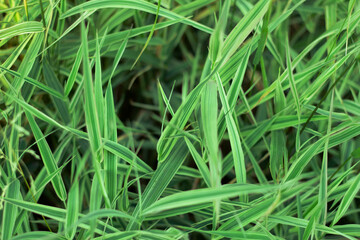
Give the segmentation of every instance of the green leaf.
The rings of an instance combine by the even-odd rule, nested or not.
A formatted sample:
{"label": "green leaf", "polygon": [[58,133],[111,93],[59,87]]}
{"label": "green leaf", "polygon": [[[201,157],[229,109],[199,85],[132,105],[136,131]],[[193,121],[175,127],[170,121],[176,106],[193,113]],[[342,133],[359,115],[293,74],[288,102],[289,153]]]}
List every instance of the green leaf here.
{"label": "green leaf", "polygon": [[210,173],[211,186],[213,187],[221,185],[221,168],[222,168],[220,159],[218,159],[218,147],[217,124],[217,113],[218,109],[217,98],[217,87],[215,81],[208,81],[202,94],[201,101],[201,116],[203,129],[207,152],[209,157]]}
{"label": "green leaf", "polygon": [[74,239],[74,237],[76,232],[76,228],[72,228],[72,226],[76,223],[79,214],[80,208],[79,204],[80,204],[79,188],[79,184],[76,180],[76,182],[74,182],[71,188],[68,196],[67,207],[66,215],[65,228],[65,234],[68,239]]}
{"label": "green leaf", "polygon": [[84,83],[85,119],[87,130],[89,134],[89,140],[92,152],[92,160],[96,175],[94,176],[97,178],[107,207],[111,206],[110,200],[108,196],[106,191],[100,164],[103,160],[103,151],[101,148],[102,143],[101,132],[99,122],[98,112],[94,95],[95,94],[92,80],[92,76],[90,64],[88,56],[88,51],[87,32],[84,23],[82,23],[81,28],[81,34],[83,54],[83,70],[84,74],[83,79]]}
{"label": "green leaf", "polygon": [[[48,86],[53,89],[57,92],[60,92],[62,96],[63,94],[63,88],[50,65],[47,60],[43,59],[43,68],[44,78]],[[51,96],[53,102],[60,116],[63,120],[65,124],[67,124],[71,121],[69,110],[68,102],[65,102],[64,99],[54,98]]]}
{"label": "green leaf", "polygon": [[[111,81],[110,80],[105,94],[105,115],[106,119],[104,129],[104,135],[105,139],[108,139],[114,142],[117,142],[116,114],[114,104]],[[105,150],[104,155],[104,159],[105,181],[105,186],[111,202],[114,201],[115,197],[117,193],[118,186],[117,181],[118,176],[117,175],[117,158],[115,154]]]}
{"label": "green leaf", "polygon": [[34,21],[27,21],[29,22],[24,22],[13,26],[11,27],[0,30],[0,40],[2,40],[25,34],[42,32],[44,30],[43,25],[42,23]]}
{"label": "green leaf", "polygon": [[256,26],[262,18],[267,11],[270,0],[261,0],[249,11],[233,29],[227,37],[221,50],[222,57],[223,55],[226,61],[232,55],[233,55],[238,48],[243,42],[250,33]]}
{"label": "green leaf", "polygon": [[238,183],[246,183],[246,171],[244,155],[241,144],[240,139],[240,135],[237,128],[231,112],[221,80],[219,74],[216,74],[215,78],[219,89],[219,95],[222,103],[223,109],[224,115],[225,113],[226,124],[229,136],[233,157],[234,165],[235,169],[236,179]]}
{"label": "green leaf", "polygon": [[[43,134],[37,124],[32,114],[26,110],[25,111],[26,115],[38,146],[42,160],[47,171],[49,175],[57,171],[58,167],[57,167],[55,159],[47,142]],[[65,201],[67,197],[67,194],[66,189],[64,183],[60,174],[59,174],[55,176],[51,182],[58,197],[63,201]]]}
{"label": "green leaf", "polygon": [[40,231],[33,231],[31,232],[20,234],[11,239],[14,240],[37,240],[41,239],[52,240],[65,240],[66,238],[58,234],[50,232]]}
{"label": "green leaf", "polygon": [[[156,15],[157,10],[157,6],[143,0],[139,0],[135,2],[127,0],[93,0],[76,6],[66,12],[62,16],[62,18],[66,18],[79,13],[86,11],[103,9],[104,8],[122,8],[133,9],[142,11],[150,13]],[[213,31],[211,29],[201,24],[191,20],[183,17],[173,12],[160,7],[159,11],[159,15],[166,18],[173,20],[177,20],[182,19],[184,23],[205,32],[210,33]]]}
{"label": "green leaf", "polygon": [[190,205],[194,205],[201,204],[213,201],[218,200],[235,197],[239,195],[243,195],[253,193],[265,193],[277,189],[278,187],[269,185],[263,186],[248,184],[233,184],[229,185],[224,185],[219,188],[211,188],[201,189],[186,191],[174,194],[170,196],[162,198],[153,204],[146,208],[144,210],[143,214],[148,215],[157,213],[161,211],[178,208]]}
{"label": "green leaf", "polygon": [[[14,234],[14,228],[16,227],[15,223],[17,214],[18,214],[18,210],[17,207],[7,202],[6,202],[2,211],[2,220],[1,235],[1,239],[6,240],[11,239]],[[10,182],[11,183],[7,186],[8,187],[4,189],[6,198],[19,200],[21,197],[20,186],[20,182],[16,179],[15,179]]]}
{"label": "green leaf", "polygon": [[339,207],[337,211],[336,212],[334,219],[332,222],[332,226],[336,224],[345,214],[349,207],[351,203],[354,199],[356,195],[360,188],[360,175],[358,174],[352,181],[351,185],[350,186],[343,197]]}

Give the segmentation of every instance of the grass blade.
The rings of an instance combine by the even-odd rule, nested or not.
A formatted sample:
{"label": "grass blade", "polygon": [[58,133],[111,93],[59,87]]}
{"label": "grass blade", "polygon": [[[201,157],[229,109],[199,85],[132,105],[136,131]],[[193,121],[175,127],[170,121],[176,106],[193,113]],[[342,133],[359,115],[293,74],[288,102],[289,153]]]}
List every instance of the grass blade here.
{"label": "grass blade", "polygon": [[11,27],[0,30],[0,40],[2,40],[25,34],[34,33],[38,33],[43,31],[44,29],[42,23],[33,21],[29,21],[27,22],[21,23]]}
{"label": "grass blade", "polygon": [[[43,134],[37,124],[34,118],[31,113],[25,110],[25,113],[28,120],[38,146],[42,160],[47,171],[49,175],[50,174],[57,171],[58,167],[57,167],[55,159],[48,144],[45,139]],[[60,174],[59,174],[54,177],[52,181],[51,181],[55,191],[60,200],[65,201],[67,197],[67,194],[66,189],[64,183]]]}

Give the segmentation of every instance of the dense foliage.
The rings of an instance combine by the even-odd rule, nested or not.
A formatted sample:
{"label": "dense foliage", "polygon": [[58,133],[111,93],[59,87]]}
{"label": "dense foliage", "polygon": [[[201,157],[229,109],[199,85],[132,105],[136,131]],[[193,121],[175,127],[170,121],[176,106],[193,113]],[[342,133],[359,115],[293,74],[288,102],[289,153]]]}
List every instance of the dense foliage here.
{"label": "dense foliage", "polygon": [[359,191],[360,185],[359,163],[360,153],[360,68],[359,64],[360,42],[360,2],[355,0],[346,1],[324,0],[218,0],[0,0],[0,239],[246,239],[355,239],[360,236]]}

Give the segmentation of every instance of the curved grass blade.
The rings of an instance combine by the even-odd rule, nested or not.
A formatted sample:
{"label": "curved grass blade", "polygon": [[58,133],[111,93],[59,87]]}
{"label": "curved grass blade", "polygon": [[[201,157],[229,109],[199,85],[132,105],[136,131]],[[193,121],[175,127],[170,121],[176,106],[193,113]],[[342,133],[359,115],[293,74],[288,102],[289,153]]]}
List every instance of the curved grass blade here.
{"label": "curved grass blade", "polygon": [[[66,18],[76,14],[84,12],[84,11],[97,10],[105,8],[125,8],[138,10],[150,13],[156,15],[157,10],[157,6],[153,5],[152,3],[141,0],[137,0],[136,2],[129,0],[93,0],[76,6],[64,13],[61,18]],[[160,7],[159,11],[159,15],[163,17],[167,18],[171,20],[178,20],[182,19],[184,23],[207,33],[212,33],[212,29],[204,25],[189,19],[184,19],[182,18],[184,17],[173,12]]]}
{"label": "curved grass blade", "polygon": [[42,32],[44,29],[42,23],[34,21],[31,21],[27,22],[21,23],[11,27],[0,30],[0,40],[2,40],[25,34]]}
{"label": "curved grass blade", "polygon": [[231,184],[227,185],[223,185],[219,188],[211,188],[201,189],[186,191],[174,194],[163,198],[159,200],[153,204],[144,209],[143,214],[146,215],[155,214],[161,211],[178,208],[190,205],[194,205],[201,204],[223,199],[235,197],[239,195],[254,193],[264,193],[268,192],[273,191],[279,188],[278,186],[274,186],[268,185],[264,186],[249,184]]}

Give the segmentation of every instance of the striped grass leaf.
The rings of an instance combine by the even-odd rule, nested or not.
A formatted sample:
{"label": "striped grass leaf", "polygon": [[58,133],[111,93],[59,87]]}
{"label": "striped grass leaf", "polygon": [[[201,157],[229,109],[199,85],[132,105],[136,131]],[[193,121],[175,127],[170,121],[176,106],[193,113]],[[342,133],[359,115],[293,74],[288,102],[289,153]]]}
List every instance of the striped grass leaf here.
{"label": "striped grass leaf", "polygon": [[[284,169],[284,175],[287,171],[287,159],[284,159],[284,151],[286,151],[285,136],[284,132],[281,130],[275,130],[271,132],[270,158],[270,171],[272,176],[274,180],[276,180],[279,172],[282,169]],[[276,85],[274,101],[275,103],[275,110],[277,114],[282,115],[284,114],[283,111],[286,107],[286,100],[281,84],[279,80],[277,80],[277,85]]]}
{"label": "striped grass leaf", "polygon": [[185,229],[187,229],[195,232],[199,232],[204,234],[208,234],[211,236],[216,236],[226,238],[244,240],[268,240],[283,239],[274,236],[270,236],[266,233],[255,232],[247,231],[230,231],[232,230],[226,231],[219,231],[221,230],[213,231],[208,231],[195,228],[186,227]]}
{"label": "striped grass leaf", "polygon": [[247,154],[254,169],[255,174],[260,184],[265,184],[267,183],[267,179],[265,175],[259,165],[257,161],[249,148],[246,143],[246,141],[243,141],[244,145],[244,148],[247,153]]}
{"label": "striped grass leaf", "polygon": [[246,171],[244,155],[241,144],[240,139],[240,135],[234,121],[226,96],[219,74],[217,73],[215,76],[217,84],[219,90],[219,94],[225,116],[227,129],[229,136],[233,157],[236,179],[238,183],[246,183]]}
{"label": "striped grass leaf", "polygon": [[[1,5],[2,9],[1,8],[0,13],[12,12],[12,13],[16,12],[15,13],[21,10],[24,10],[25,6],[25,3],[24,5],[20,5],[12,7],[13,6],[7,6],[4,4]],[[35,5],[37,3],[27,3],[27,7]]]}
{"label": "striped grass leaf", "polygon": [[[178,170],[183,163],[188,154],[187,145],[182,141],[177,141],[168,156],[164,161],[160,163],[154,174],[143,193],[142,198],[142,203],[137,205],[132,215],[141,223],[144,218],[139,216],[142,215],[142,210],[148,207],[152,204],[159,198],[175,175]],[[140,225],[132,221],[128,224],[127,230],[137,229]]]}
{"label": "striped grass leaf", "polygon": [[[269,39],[271,39],[271,37],[270,33],[274,31],[277,27],[293,13],[305,0],[301,0],[291,8],[290,8],[274,20],[273,21],[269,23]],[[233,57],[229,59],[228,64],[226,64],[220,72],[220,74],[223,79],[223,74],[228,71],[231,76],[235,73],[236,69],[236,68],[231,67],[240,61],[237,58],[242,56],[244,54],[245,48],[241,48],[237,53],[235,53]],[[305,48],[303,52],[295,59],[294,60],[293,67],[298,64],[301,60],[314,46],[315,45],[321,41],[321,40],[319,40],[315,42],[317,43],[312,43],[310,47],[309,48]],[[255,36],[253,39],[253,44],[255,44],[258,40],[259,42],[259,36]],[[224,85],[229,80],[231,79],[225,77],[224,82],[225,80]],[[255,45],[253,45],[250,53],[254,51],[255,51]],[[268,45],[267,48],[271,49]],[[325,37],[321,39],[324,40],[322,39],[327,38]],[[282,68],[284,68],[283,65]],[[296,60],[297,62],[294,61]],[[282,61],[281,64],[282,66]]]}
{"label": "striped grass leaf", "polygon": [[[110,80],[108,84],[105,95],[105,115],[106,119],[104,127],[104,135],[105,139],[108,139],[114,142],[117,142],[117,136],[116,117],[116,113],[114,105],[114,100],[112,90],[112,85]],[[118,176],[117,169],[117,157],[112,153],[108,151],[104,151],[104,159],[105,181],[105,186],[111,202],[113,202],[115,198],[117,191],[118,187],[117,180]]]}
{"label": "striped grass leaf", "polygon": [[101,173],[101,168],[100,164],[103,160],[103,150],[101,149],[102,141],[98,115],[94,93],[94,88],[92,80],[92,76],[89,59],[87,36],[87,31],[83,22],[81,25],[81,34],[83,54],[83,70],[84,74],[83,78],[84,84],[85,117],[89,140],[92,151],[93,156],[92,157],[93,166],[95,170],[95,177],[97,178],[107,207],[111,206],[110,200],[108,196],[106,191],[103,177]]}
{"label": "striped grass leaf", "polygon": [[45,168],[43,168],[43,169],[34,182],[33,186],[32,187],[24,199],[26,200],[33,199],[31,198],[39,199],[43,192],[47,184],[53,180],[57,175],[61,173],[61,172],[68,162],[67,163],[59,167],[57,170],[50,174],[47,174],[47,172]]}
{"label": "striped grass leaf", "polygon": [[[124,40],[128,39],[150,32],[152,28],[152,25],[147,25],[136,28],[133,28],[128,30],[124,30],[119,32],[111,33],[107,35],[103,45],[101,46],[104,47],[109,47],[116,44],[123,43]],[[79,49],[70,48],[60,52],[60,59],[68,59],[72,58],[77,54],[78,50]],[[171,20],[163,22],[156,24],[155,30],[158,30],[170,27],[171,26],[181,22],[183,20],[180,19],[176,20]],[[95,52],[96,46],[96,41],[94,40],[89,40],[88,44],[89,46],[89,52],[91,53]],[[102,40],[102,37],[99,38]]]}
{"label": "striped grass leaf", "polygon": [[[19,43],[15,50],[13,50],[11,54],[1,65],[1,69],[5,70],[5,69],[10,69],[18,58],[24,49],[28,44],[32,37],[32,35],[29,35],[29,36]],[[0,80],[7,89],[9,87],[7,81],[4,76],[4,73],[1,73],[0,76]],[[6,68],[4,69],[2,68]]]}
{"label": "striped grass leaf", "polygon": [[[319,194],[318,196],[320,205],[322,206],[320,214],[321,214],[318,222],[316,223],[321,223],[326,224],[327,213],[328,191],[328,167],[329,155],[328,157],[329,151],[329,138],[326,138],[326,142],[325,140],[323,155],[321,169],[320,181]],[[334,92],[330,87],[329,91],[333,91],[330,97],[329,109],[330,108],[329,114],[329,118],[327,126],[327,134],[330,134],[332,127],[332,117],[334,106]]]}
{"label": "striped grass leaf", "polygon": [[349,207],[351,203],[354,199],[356,195],[360,188],[360,175],[358,174],[352,181],[351,185],[350,186],[347,190],[341,201],[340,205],[336,213],[331,225],[333,226],[334,225],[343,217]]}
{"label": "striped grass leaf", "polygon": [[178,139],[173,138],[177,131],[178,130],[171,126],[178,126],[179,129],[183,128],[188,120],[194,109],[200,97],[206,82],[203,82],[198,85],[187,97],[180,107],[178,109],[168,125],[163,132],[157,144],[158,158],[160,162],[165,160],[173,147],[176,143]]}
{"label": "striped grass leaf", "polygon": [[226,0],[223,5],[222,8],[219,18],[219,21],[218,21],[214,30],[210,38],[209,45],[209,57],[213,63],[217,62],[218,58],[218,56],[222,47],[225,33],[224,33],[227,23],[228,17],[229,19],[230,1]]}
{"label": "striped grass leaf", "polygon": [[[303,189],[309,188],[313,184],[317,181],[315,179],[301,184],[296,184],[282,192],[276,196],[268,197],[264,198],[264,200],[260,201],[257,200],[253,207],[243,210],[241,210],[237,213],[232,214],[233,216],[222,225],[218,230],[236,230],[240,229],[262,217],[269,214],[276,204],[280,204],[285,201],[293,197]],[[290,181],[288,184],[293,185]],[[241,225],[238,224],[240,219]],[[279,201],[279,196],[281,197]]]}
{"label": "striped grass leaf", "polygon": [[[146,216],[145,219],[146,221],[151,220],[156,220],[170,217],[179,216],[183,214],[200,211],[204,209],[211,210],[213,207],[213,202],[209,203],[207,203],[194,205],[190,205],[173,209],[166,210],[159,212],[155,214]],[[213,222],[213,218],[210,220],[212,224]]]}
{"label": "striped grass leaf", "polygon": [[[200,83],[192,90],[178,109],[166,128],[162,134],[157,144],[158,160],[160,162],[167,158],[171,150],[178,140],[175,136],[178,130],[184,128],[186,124],[197,104],[202,93],[203,89],[206,84],[214,75],[220,68],[221,64],[224,60],[223,56],[210,72],[210,61],[207,61],[202,74],[202,79]],[[174,126],[179,126],[175,129]]]}
{"label": "striped grass leaf", "polygon": [[82,45],[83,53],[82,51],[83,57],[83,70],[84,74],[83,79],[84,83],[85,105],[85,116],[87,128],[89,135],[89,139],[92,150],[96,161],[102,161],[102,157],[100,153],[101,140],[101,136],[98,115],[96,107],[96,103],[94,95],[94,88],[92,80],[92,74],[89,59],[88,52],[87,33],[83,22],[82,27]]}
{"label": "striped grass leaf", "polygon": [[[287,225],[297,227],[306,228],[306,225],[307,227],[309,221],[304,219],[295,218],[295,217],[277,215],[273,215],[268,217],[269,222],[275,222],[275,223]],[[356,239],[348,235],[329,227],[323,225],[317,224],[315,226],[315,230],[318,231],[325,233],[344,237],[348,239],[356,240]]]}
{"label": "striped grass leaf", "polygon": [[121,211],[112,209],[105,209],[104,208],[94,211],[91,212],[85,215],[82,215],[74,225],[75,226],[85,223],[90,222],[93,220],[96,220],[102,218],[115,217],[125,219],[133,219],[133,217]]}
{"label": "striped grass leaf", "polygon": [[208,168],[205,162],[196,149],[189,139],[185,137],[186,138],[184,138],[190,152],[198,168],[201,175],[205,182],[208,187],[211,187],[211,182],[210,173]]}
{"label": "striped grass leaf", "polygon": [[138,56],[135,60],[132,66],[131,67],[132,70],[136,64],[139,60],[141,56],[147,47],[154,33],[155,29],[158,19],[160,9],[161,5],[161,0],[159,0],[157,5],[157,9],[156,10],[154,23],[152,28],[149,34],[145,43]]}
{"label": "striped grass leaf", "polygon": [[[316,78],[316,79],[307,90],[301,98],[304,99],[309,99],[313,97],[314,95],[318,93],[318,91],[322,89],[322,87],[330,77],[331,76],[343,66],[348,59],[353,55],[357,54],[359,50],[359,48],[355,48],[357,49],[354,49],[345,56],[338,60],[328,68],[321,73],[319,77]],[[308,102],[303,102],[306,103]]]}
{"label": "striped grass leaf", "polygon": [[234,109],[237,100],[242,88],[242,85],[247,67],[249,58],[251,53],[251,45],[249,45],[245,54],[240,61],[239,67],[238,67],[234,76],[233,81],[228,92],[227,97],[229,104],[230,109]]}
{"label": "striped grass leaf", "polygon": [[230,56],[232,56],[249,34],[256,26],[262,18],[267,11],[270,0],[261,0],[249,11],[233,29],[227,37],[221,50],[221,53],[224,57],[226,62]]}
{"label": "striped grass leaf", "polygon": [[264,139],[264,135],[270,130],[277,117],[274,117],[270,119],[257,124],[257,127],[250,133],[249,133],[245,139],[245,141],[249,148],[252,148],[262,137],[264,140],[266,146],[267,144],[266,139]]}
{"label": "striped grass leaf", "polygon": [[286,60],[288,72],[290,87],[293,97],[297,111],[298,120],[298,124],[296,136],[296,152],[298,152],[300,147],[300,127],[301,109],[300,102],[298,92],[293,74],[292,69],[292,63],[290,53],[290,51],[289,40],[287,36],[286,41]]}
{"label": "striped grass leaf", "polygon": [[[3,198],[4,201],[12,204],[27,211],[29,211],[37,214],[42,215],[57,221],[61,222],[65,222],[66,218],[66,210],[64,209],[45,205],[37,203],[34,203],[26,201],[7,198]],[[98,234],[102,234],[105,225],[110,232],[117,232],[119,231],[115,228],[106,224],[106,223],[102,221],[98,221],[100,227],[93,230]],[[87,216],[79,213],[79,219],[77,222],[78,226],[84,229],[90,229],[89,225],[85,223],[90,219],[85,217]],[[115,210],[111,210],[118,213],[107,213],[102,215],[97,213],[91,216],[91,219],[93,219],[94,215],[99,216],[103,216],[107,214],[110,216],[118,216],[123,218],[132,219],[131,216]],[[82,217],[86,219],[80,222]]]}
{"label": "striped grass leaf", "polygon": [[287,161],[287,159],[284,159],[285,143],[285,137],[284,133],[280,130],[276,130],[271,132],[271,136],[270,155],[270,171],[274,181],[278,179],[278,175],[282,168],[286,171],[286,169],[283,161]]}
{"label": "striped grass leaf", "polygon": [[[93,178],[91,186],[89,209],[89,212],[92,213],[101,209],[102,198],[101,189],[99,182],[99,179],[96,174]],[[96,225],[97,223],[95,219],[90,219],[89,224],[90,228],[87,230],[85,234],[87,238],[93,238],[94,233],[96,228]]]}
{"label": "striped grass leaf", "polygon": [[303,240],[309,239],[313,239],[314,234],[315,230],[315,227],[318,221],[316,220],[319,219],[320,212],[320,208],[318,207],[316,207],[316,209],[314,213],[312,214],[308,223],[303,234]]}
{"label": "striped grass leaf", "polygon": [[69,239],[74,239],[74,237],[76,233],[76,228],[72,228],[72,224],[73,226],[77,221],[80,209],[79,183],[76,179],[69,192],[67,204],[66,214],[65,225],[65,236]]}
{"label": "striped grass leaf", "polygon": [[[134,237],[139,236],[140,238],[152,240],[171,240],[177,238],[178,238],[177,234],[173,237],[170,231],[163,232],[159,231],[124,231],[126,232],[121,232],[112,234],[108,234],[105,236],[95,238],[96,240],[105,239],[115,240],[118,239],[134,239]],[[178,232],[178,231],[179,230],[175,231]]]}
{"label": "striped grass leaf", "polygon": [[184,16],[189,15],[193,12],[215,1],[216,0],[197,0],[189,2],[184,2],[174,8],[173,11],[174,12],[176,13]]}
{"label": "striped grass leaf", "polygon": [[313,144],[296,159],[291,165],[289,170],[287,174],[283,179],[283,182],[286,182],[288,180],[293,179],[296,177],[300,176],[300,175],[304,169],[311,160],[317,153],[318,151],[324,143],[324,139],[320,139],[315,143]]}
{"label": "striped grass leaf", "polygon": [[67,239],[65,237],[60,235],[60,234],[50,232],[40,231],[31,231],[33,232],[28,232],[20,234],[11,239],[14,240],[37,240],[41,239],[56,240],[63,240]]}
{"label": "striped grass leaf", "polygon": [[41,53],[43,53],[48,50],[48,49],[52,47],[69,33],[75,28],[83,21],[93,14],[96,11],[94,10],[92,11],[86,11],[70,26],[64,31],[60,37],[59,37],[49,45],[45,48],[44,49]]}
{"label": "striped grass leaf", "polygon": [[[97,229],[91,228],[96,222],[101,226],[98,228],[104,227],[108,227],[106,222],[100,221],[101,218],[112,218],[112,217],[124,220],[134,219],[131,216],[121,211],[116,210],[112,209],[100,209],[100,207],[97,208],[99,209],[95,210],[94,210],[89,213],[85,215],[82,214],[78,221],[76,221],[73,225],[69,226],[70,231],[71,230],[76,229],[77,226],[82,226],[80,227],[88,226],[89,223],[90,228],[86,228],[90,231],[88,233],[92,234],[95,230],[96,233],[98,233]],[[110,227],[112,233],[113,232],[119,233],[119,231],[112,227]],[[100,202],[96,204],[99,204],[97,205],[100,206],[101,202]],[[101,199],[97,199],[99,200],[101,201]],[[101,194],[97,194],[100,195],[101,197]]]}
{"label": "striped grass leaf", "polygon": [[[63,94],[63,88],[48,61],[44,59],[43,62],[43,72],[45,81],[49,87],[49,88],[53,89],[57,92],[60,92],[62,96]],[[67,124],[71,121],[68,105],[68,102],[65,102],[65,99],[54,98],[50,96],[60,116],[66,125]]]}
{"label": "striped grass leaf", "polygon": [[[16,217],[18,215],[18,211],[17,207],[11,204],[12,203],[5,202],[2,212],[2,220],[1,235],[1,239],[6,240],[11,239],[14,234],[14,232]],[[7,187],[3,189],[5,192],[5,197],[8,198],[17,200],[21,200],[20,189],[20,182],[16,179],[15,179],[11,181]]]}
{"label": "striped grass leaf", "polygon": [[[135,2],[127,0],[94,0],[92,1],[83,3],[74,7],[63,14],[61,18],[66,18],[79,13],[86,11],[103,9],[104,8],[122,8],[133,9],[150,13],[156,15],[157,10],[157,6],[143,0],[140,0],[135,3]],[[193,27],[205,32],[210,33],[212,32],[212,29],[204,25],[189,19],[183,18],[183,16],[177,14],[171,11],[165,9],[161,7],[159,10],[159,15],[163,17],[167,18],[171,20],[176,20],[183,19],[183,21],[186,24]]]}
{"label": "striped grass leaf", "polygon": [[218,158],[218,147],[217,124],[217,113],[218,109],[217,96],[217,87],[214,81],[210,80],[207,83],[201,97],[201,116],[204,135],[206,147],[208,154],[210,169],[210,177],[212,187],[220,186],[221,182],[220,175],[221,177],[221,162]]}
{"label": "striped grass leaf", "polygon": [[59,208],[49,206],[36,203],[28,202],[29,201],[17,200],[8,198],[4,198],[5,202],[7,202],[13,205],[26,210],[51,218],[58,221],[64,221],[65,219],[66,214],[66,210]]}
{"label": "striped grass leaf", "polygon": [[68,78],[66,84],[64,88],[64,95],[67,97],[72,89],[74,84],[79,70],[83,55],[82,52],[82,46],[81,44],[76,55],[76,57]]}
{"label": "striped grass leaf", "polygon": [[[174,117],[174,113],[173,109],[170,104],[170,99],[168,99],[161,85],[160,81],[158,81],[158,87],[161,94],[162,99],[164,102],[166,106],[166,109],[169,110],[169,111],[172,117],[173,115]],[[173,87],[175,85],[174,83]]]}
{"label": "striped grass leaf", "polygon": [[[57,171],[58,168],[54,157],[48,144],[45,139],[43,134],[37,124],[32,114],[29,112],[25,110],[25,113],[28,120],[36,141],[40,152],[41,157],[48,174],[52,174],[53,172]],[[63,201],[65,201],[67,197],[67,194],[65,186],[60,173],[54,177],[54,178],[51,182],[58,197]]]}
{"label": "striped grass leaf", "polygon": [[106,140],[108,139],[103,139],[104,143],[104,149],[114,154],[120,158],[124,159],[127,162],[134,165],[134,167],[137,167],[139,171],[144,171],[142,172],[148,173],[153,171],[151,167],[138,157],[136,154],[126,147],[114,141]]}
{"label": "striped grass leaf", "polygon": [[[109,151],[119,157],[123,159],[130,164],[133,163],[133,159],[136,158],[136,163],[135,161],[134,166],[139,168],[139,171],[150,172],[154,171],[150,167],[134,153],[129,149],[122,145],[116,142],[106,139],[102,139],[104,143],[104,149]],[[71,133],[79,137],[84,139],[89,140],[89,137],[87,133],[80,131],[76,129],[65,126],[59,123],[39,110],[30,105],[22,100],[14,97],[4,92],[5,95],[18,104],[26,111],[27,111],[39,119],[44,121],[53,126],[55,126],[61,129]]]}
{"label": "striped grass leaf", "polygon": [[333,128],[333,129],[330,134],[329,144],[329,148],[331,148],[347,141],[354,138],[359,135],[360,131],[360,126],[359,126],[356,124],[349,123],[347,124],[341,125],[337,127]]}
{"label": "striped grass leaf", "polygon": [[157,201],[148,207],[144,209],[143,214],[146,215],[155,214],[158,212],[170,209],[173,209],[186,206],[191,205],[201,204],[213,201],[218,200],[235,197],[239,195],[249,194],[254,193],[264,193],[268,192],[273,191],[279,187],[270,185],[264,186],[248,184],[232,184],[230,185],[223,185],[219,188],[210,188],[193,190],[177,193],[163,198]]}
{"label": "striped grass leaf", "polygon": [[[113,63],[112,68],[111,74],[109,78],[109,82],[110,82],[115,72],[116,68],[118,65],[122,57],[128,43],[128,40],[129,34],[125,40],[122,42],[117,52]],[[127,33],[130,34],[132,32],[130,31]]]}
{"label": "striped grass leaf", "polygon": [[[207,83],[201,97],[201,120],[202,127],[204,134],[205,145],[208,153],[209,164],[210,170],[210,179],[211,187],[216,188],[221,187],[221,176],[222,164],[218,154],[218,149],[217,120],[218,112],[217,91],[217,87],[215,81],[211,80],[207,82]],[[215,229],[218,223],[220,211],[220,201],[215,199],[214,204],[214,213],[213,228]]]}
{"label": "striped grass leaf", "polygon": [[[218,230],[225,231],[236,230],[240,230],[252,222],[254,222],[264,216],[271,206],[275,198],[271,198],[264,201],[259,202],[253,205],[253,207],[245,209],[246,210],[234,212],[231,217],[228,217],[218,229]],[[241,224],[238,223],[240,222]]]}
{"label": "striped grass leaf", "polygon": [[[74,94],[70,104],[70,110],[73,111],[76,106],[76,104],[79,104],[81,97],[82,90],[84,89],[84,81],[79,80],[80,82],[78,87],[76,90],[75,94]],[[94,66],[96,62],[95,60],[96,58],[96,48],[102,48],[105,40],[106,39],[105,37],[107,32],[105,32],[104,35],[105,36],[101,38],[100,45],[97,40],[96,38],[95,41],[95,46],[96,44],[94,55],[91,61],[90,62],[90,68],[91,70]],[[81,42],[80,44],[80,49],[83,44]],[[77,74],[75,71],[75,76],[73,77],[77,78],[76,74]],[[81,51],[80,53],[82,55],[83,55]],[[81,61],[80,59],[79,61]],[[76,62],[75,64],[77,64]],[[88,51],[89,53],[89,50]],[[80,65],[80,62],[79,63]]]}
{"label": "striped grass leaf", "polygon": [[111,240],[123,239],[125,240],[129,239],[133,239],[139,235],[140,233],[137,231],[126,231],[124,232],[114,233],[99,237],[93,239],[96,240],[104,240],[102,239]]}
{"label": "striped grass leaf", "polygon": [[[101,52],[100,54],[101,49],[99,41],[98,34],[96,34],[96,41],[95,62],[95,74],[94,87],[94,91],[95,101],[98,119],[99,120],[100,134],[102,136],[104,136],[104,124],[105,118],[104,111],[104,100],[102,87],[103,87],[102,75],[101,58]],[[102,38],[105,39],[105,36]]]}
{"label": "striped grass leaf", "polygon": [[356,237],[360,237],[360,233],[358,229],[360,228],[360,225],[358,224],[345,224],[343,225],[339,225],[333,226],[333,229],[342,233],[345,234]]}
{"label": "striped grass leaf", "polygon": [[28,76],[36,60],[37,55],[43,43],[44,35],[43,33],[36,33],[32,39],[32,40],[24,57],[19,67],[17,72],[19,73],[21,77],[17,77],[12,84],[17,93],[18,92],[19,92],[24,83],[24,77]]}
{"label": "striped grass leaf", "polygon": [[[57,97],[55,98],[63,99],[63,95],[59,92],[32,78],[28,77],[24,77],[23,79],[27,82],[46,92],[52,96]],[[4,69],[1,65],[0,68],[1,69],[6,72],[7,72],[16,77],[21,78],[20,72],[19,74],[18,72],[5,68]]]}
{"label": "striped grass leaf", "polygon": [[26,22],[20,23],[11,27],[0,30],[0,40],[2,40],[6,39],[25,34],[36,33],[42,32],[44,29],[42,23],[34,21],[28,21]]}
{"label": "striped grass leaf", "polygon": [[268,33],[268,26],[271,13],[272,5],[272,4],[270,1],[269,7],[264,17],[264,19],[263,24],[261,28],[260,38],[258,42],[258,45],[253,62],[253,65],[256,66],[258,65],[262,56],[267,41]]}

